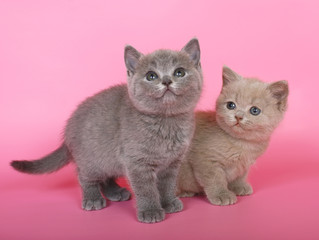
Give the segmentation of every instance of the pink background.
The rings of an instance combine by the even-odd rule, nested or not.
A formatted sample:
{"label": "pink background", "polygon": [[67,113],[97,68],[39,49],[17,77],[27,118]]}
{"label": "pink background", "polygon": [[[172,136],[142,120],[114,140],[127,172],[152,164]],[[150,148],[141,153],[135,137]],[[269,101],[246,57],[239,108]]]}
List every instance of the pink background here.
{"label": "pink background", "polygon": [[[318,239],[319,197],[319,132],[318,128],[319,8],[318,1],[296,0],[240,0],[208,1],[164,0],[157,1],[47,0],[0,0],[0,181],[0,239],[176,239]],[[249,177],[255,191],[252,196],[239,198],[238,203],[232,206],[221,207],[210,205],[204,197],[183,199],[185,209],[180,213],[168,215],[164,222],[153,225],[142,224],[136,221],[134,200],[118,203],[111,202],[107,208],[97,212],[85,212],[80,209],[81,196],[73,164],[51,175],[35,176],[21,174],[8,167],[11,159],[35,159],[55,149],[60,143],[62,129],[70,114],[83,99],[103,89],[126,80],[123,52],[125,44],[131,44],[142,52],[147,53],[159,48],[181,49],[193,36],[198,37],[201,47],[205,87],[198,109],[212,109],[221,87],[221,70],[224,63],[245,76],[257,76],[267,81],[287,79],[290,87],[289,109],[283,122],[274,134],[269,148],[252,169]]]}

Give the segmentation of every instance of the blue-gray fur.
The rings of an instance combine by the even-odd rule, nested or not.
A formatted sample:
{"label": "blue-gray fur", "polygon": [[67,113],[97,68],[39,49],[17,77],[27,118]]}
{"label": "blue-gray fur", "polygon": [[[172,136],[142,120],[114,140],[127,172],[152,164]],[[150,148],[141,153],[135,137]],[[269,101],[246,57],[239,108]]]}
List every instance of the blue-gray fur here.
{"label": "blue-gray fur", "polygon": [[11,164],[15,169],[21,172],[36,174],[50,173],[58,170],[63,167],[70,162],[71,158],[71,155],[66,145],[63,143],[60,147],[50,154],[38,160],[32,161],[12,161]]}
{"label": "blue-gray fur", "polygon": [[[73,159],[77,166],[79,181],[83,191],[82,207],[86,210],[97,210],[106,206],[106,201],[103,195],[113,201],[121,201],[130,199],[130,192],[124,188],[119,187],[115,182],[116,178],[125,175],[129,180],[136,197],[138,221],[149,223],[162,221],[166,214],[183,210],[183,204],[175,195],[176,179],[181,160],[189,147],[194,130],[194,118],[193,111],[200,96],[202,85],[202,77],[200,65],[200,51],[197,39],[192,39],[181,51],[159,50],[147,55],[143,55],[129,45],[125,49],[125,62],[128,73],[128,84],[118,85],[103,91],[84,101],[71,116],[65,128],[64,142],[61,147],[50,155],[35,161],[13,161],[11,166],[20,171],[30,173],[42,173],[55,171]],[[150,71],[155,71],[159,78],[150,82],[146,78],[146,74]],[[178,77],[174,75],[174,70],[183,67],[186,73],[184,77]],[[170,84],[163,84],[167,79],[171,79]]]}

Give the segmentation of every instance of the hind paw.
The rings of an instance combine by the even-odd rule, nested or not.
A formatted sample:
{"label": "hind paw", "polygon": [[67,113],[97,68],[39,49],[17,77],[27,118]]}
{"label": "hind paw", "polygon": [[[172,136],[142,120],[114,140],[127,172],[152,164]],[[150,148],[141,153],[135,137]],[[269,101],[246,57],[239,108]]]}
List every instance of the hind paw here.
{"label": "hind paw", "polygon": [[131,193],[125,188],[119,188],[113,191],[107,191],[105,194],[106,197],[111,201],[125,201],[130,199],[131,195]]}

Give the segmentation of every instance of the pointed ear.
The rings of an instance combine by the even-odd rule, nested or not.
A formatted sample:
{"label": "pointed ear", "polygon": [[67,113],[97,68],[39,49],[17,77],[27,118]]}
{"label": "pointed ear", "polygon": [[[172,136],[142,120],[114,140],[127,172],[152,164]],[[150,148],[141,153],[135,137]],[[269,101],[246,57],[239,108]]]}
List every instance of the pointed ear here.
{"label": "pointed ear", "polygon": [[136,50],[136,49],[129,45],[128,44],[125,48],[124,56],[126,67],[129,73],[130,72],[135,73],[136,68],[140,58],[141,58],[142,54]]}
{"label": "pointed ear", "polygon": [[185,51],[189,56],[191,60],[194,64],[195,66],[199,66],[200,64],[200,48],[198,40],[195,38],[193,38],[183,47],[182,51]]}
{"label": "pointed ear", "polygon": [[287,106],[287,99],[289,92],[288,86],[288,82],[284,80],[280,81],[278,81],[270,84],[268,87],[272,95],[277,101],[278,107],[280,111],[285,111]]}
{"label": "pointed ear", "polygon": [[224,65],[223,68],[222,76],[223,82],[223,86],[225,86],[230,83],[236,81],[241,80],[242,78],[241,76],[228,67]]}

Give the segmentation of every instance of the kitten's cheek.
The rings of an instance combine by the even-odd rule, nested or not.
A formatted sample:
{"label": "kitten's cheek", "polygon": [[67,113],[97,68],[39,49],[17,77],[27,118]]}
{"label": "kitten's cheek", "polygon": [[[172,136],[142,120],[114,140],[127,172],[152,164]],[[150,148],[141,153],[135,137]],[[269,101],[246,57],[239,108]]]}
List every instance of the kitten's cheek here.
{"label": "kitten's cheek", "polygon": [[172,87],[172,91],[178,96],[185,95],[193,95],[197,90],[198,89],[194,88],[195,87],[191,85],[187,85],[181,86],[183,87],[177,85],[173,85]]}
{"label": "kitten's cheek", "polygon": [[164,97],[164,93],[161,91],[156,91],[158,92],[153,92],[150,94],[148,95],[151,97],[156,99],[160,99],[160,98]]}

